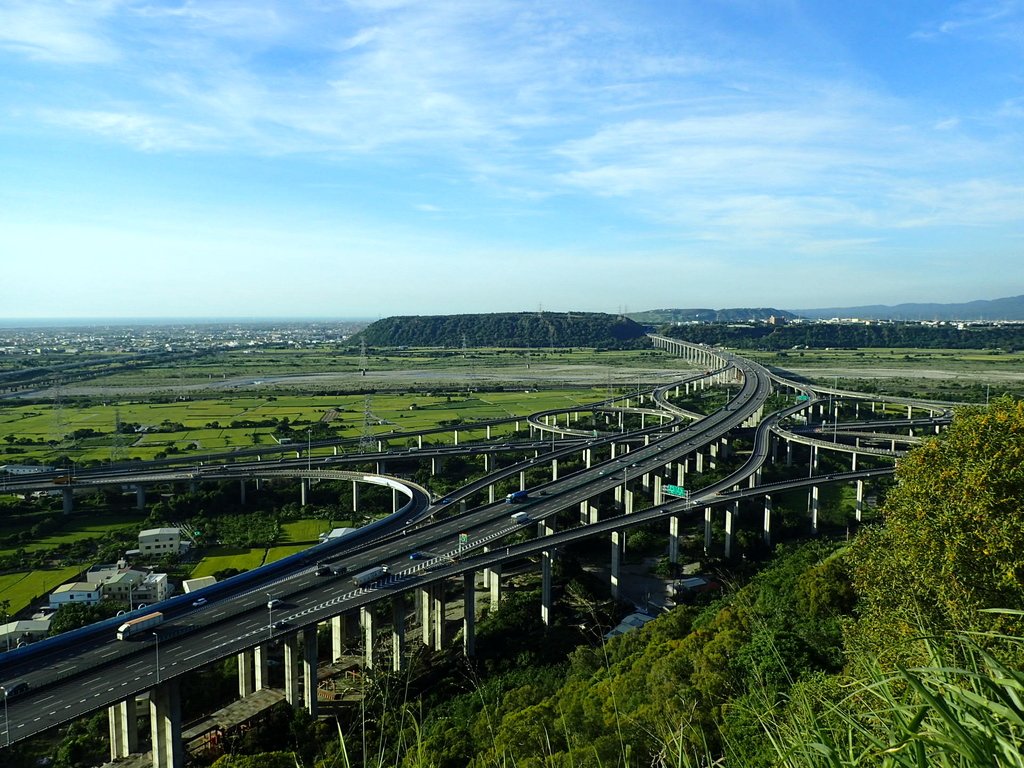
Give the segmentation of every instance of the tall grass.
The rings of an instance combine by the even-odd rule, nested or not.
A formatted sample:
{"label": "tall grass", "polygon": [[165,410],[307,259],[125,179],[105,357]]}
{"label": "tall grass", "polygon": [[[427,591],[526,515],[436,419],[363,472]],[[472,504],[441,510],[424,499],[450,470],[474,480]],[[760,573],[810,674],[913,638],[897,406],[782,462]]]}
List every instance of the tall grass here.
{"label": "tall grass", "polygon": [[885,672],[876,664],[868,664],[863,675],[841,687],[845,693],[833,702],[799,693],[792,695],[783,713],[769,714],[762,721],[778,760],[777,764],[791,768],[850,768],[866,766],[889,768],[970,768],[981,766],[1024,766],[1024,674],[987,650],[996,641],[1021,650],[1024,643],[1020,638],[956,635],[946,638],[924,638],[929,660],[925,665]]}

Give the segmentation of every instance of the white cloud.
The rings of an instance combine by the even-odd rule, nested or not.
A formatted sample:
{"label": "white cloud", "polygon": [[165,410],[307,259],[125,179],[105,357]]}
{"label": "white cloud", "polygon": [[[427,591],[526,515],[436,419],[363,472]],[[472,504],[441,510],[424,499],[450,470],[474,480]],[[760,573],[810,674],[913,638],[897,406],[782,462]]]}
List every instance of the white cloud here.
{"label": "white cloud", "polygon": [[116,47],[110,44],[102,32],[100,22],[112,9],[112,3],[102,2],[87,5],[49,0],[30,0],[30,2],[12,2],[0,7],[0,47],[14,51],[34,60],[75,64],[109,62],[118,58]]}
{"label": "white cloud", "polygon": [[73,110],[41,111],[40,117],[49,124],[73,128],[108,139],[125,143],[147,152],[175,149],[208,149],[220,143],[217,134],[208,127],[183,123],[143,114],[122,112]]}

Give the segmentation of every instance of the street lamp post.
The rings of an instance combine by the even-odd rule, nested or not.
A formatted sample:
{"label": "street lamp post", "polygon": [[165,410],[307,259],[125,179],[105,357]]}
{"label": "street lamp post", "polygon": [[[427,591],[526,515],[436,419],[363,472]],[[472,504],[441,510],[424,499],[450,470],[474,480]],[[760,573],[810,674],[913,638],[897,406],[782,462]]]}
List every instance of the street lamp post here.
{"label": "street lamp post", "polygon": [[273,631],[273,621],[272,617],[273,607],[273,598],[272,594],[268,592],[267,594],[268,600],[267,604],[268,610],[268,637],[272,637]]}
{"label": "street lamp post", "polygon": [[6,747],[10,746],[9,718],[8,713],[8,693],[7,689],[0,685],[0,689],[3,693],[4,703],[4,716],[5,738]]}
{"label": "street lamp post", "polygon": [[152,634],[154,637],[156,642],[155,649],[156,675],[156,683],[159,684],[160,682],[160,672],[159,649],[159,636],[158,632],[153,631]]}

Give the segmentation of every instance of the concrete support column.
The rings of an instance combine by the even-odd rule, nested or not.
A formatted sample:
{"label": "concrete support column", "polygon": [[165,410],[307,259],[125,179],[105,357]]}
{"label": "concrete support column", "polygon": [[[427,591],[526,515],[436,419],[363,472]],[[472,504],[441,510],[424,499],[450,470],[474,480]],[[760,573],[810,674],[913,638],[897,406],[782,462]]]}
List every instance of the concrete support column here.
{"label": "concrete support column", "polygon": [[239,698],[244,698],[250,695],[255,691],[254,676],[254,659],[252,650],[245,650],[237,653],[238,685]]}
{"label": "concrete support column", "polygon": [[318,625],[314,624],[303,629],[303,661],[302,665],[303,681],[303,700],[306,711],[315,719],[318,715],[318,698],[317,694],[318,682],[318,629]]}
{"label": "concrete support column", "polygon": [[818,465],[819,453],[817,445],[811,445],[811,467],[812,473],[816,473],[818,469]]}
{"label": "concrete support column", "polygon": [[544,550],[540,553],[541,565],[542,586],[541,601],[541,618],[542,622],[545,627],[550,627],[551,623],[552,593],[552,568],[553,552],[548,550]]}
{"label": "concrete support column", "polygon": [[299,707],[299,658],[298,633],[290,633],[283,638],[285,683],[284,688],[286,701],[293,707]]}
{"label": "concrete support column", "polygon": [[624,486],[624,515],[632,514],[634,510],[634,492]]}
{"label": "concrete support column", "polygon": [[363,636],[364,652],[364,664],[366,668],[371,670],[376,667],[376,617],[371,607],[364,606],[360,608],[360,622]]}
{"label": "concrete support column", "polygon": [[857,522],[861,522],[863,509],[864,487],[864,480],[856,480],[856,491],[855,514]]}
{"label": "concrete support column", "polygon": [[406,607],[403,595],[396,595],[392,600],[392,671],[401,672],[405,667],[405,627]]}
{"label": "concrete support column", "polygon": [[484,472],[489,474],[491,470],[491,458],[490,454],[485,453],[483,455],[482,453]]}
{"label": "concrete support column", "polygon": [[819,486],[815,485],[811,487],[810,500],[811,531],[813,535],[817,535],[819,531],[818,526],[819,498]]}
{"label": "concrete support column", "polygon": [[240,504],[244,506],[246,503],[246,483],[244,479],[239,481],[240,489]]}
{"label": "concrete support column", "polygon": [[709,506],[704,508],[704,547],[705,553],[709,552],[712,542],[712,508]]}
{"label": "concrete support column", "polygon": [[619,598],[620,574],[622,547],[622,542],[624,538],[624,531],[613,530],[611,533],[611,553],[610,586],[611,596],[614,600]]}
{"label": "concrete support column", "polygon": [[465,656],[470,657],[475,656],[475,572],[469,571],[463,574],[464,611],[463,626],[463,648]]}
{"label": "concrete support column", "polygon": [[683,457],[676,466],[676,482],[675,484],[681,487],[685,487],[685,482],[687,466],[688,461],[687,457]]}
{"label": "concrete support column", "polygon": [[269,652],[269,646],[261,644],[257,646],[253,649],[254,661],[254,686],[256,690],[262,690],[270,687],[268,662]]}
{"label": "concrete support column", "polygon": [[792,454],[793,444],[791,440],[786,440],[786,454],[785,465],[788,467],[792,465]]}
{"label": "concrete support column", "polygon": [[422,640],[423,644],[430,647],[432,639],[432,601],[431,586],[420,588],[417,592],[417,598],[419,606],[418,611],[420,617],[422,633]]}
{"label": "concrete support column", "polygon": [[420,435],[417,435],[417,447],[418,449],[422,449],[423,445],[423,438],[422,434],[418,434]]}
{"label": "concrete support column", "polygon": [[519,490],[526,490],[526,485],[525,470],[521,470],[519,474],[520,486]]}
{"label": "concrete support column", "polygon": [[734,531],[739,519],[739,500],[737,499],[731,505],[726,507],[725,524],[725,535],[724,556],[729,559],[732,555]]}
{"label": "concrete support column", "polygon": [[62,489],[63,513],[65,515],[69,514],[73,511],[74,507],[73,491],[69,488]]}
{"label": "concrete support column", "polygon": [[127,699],[120,701],[108,707],[108,717],[110,740],[110,755],[112,761],[129,756],[131,753],[139,751],[135,696],[133,695]]}
{"label": "concrete support column", "polygon": [[436,651],[442,651],[445,641],[446,619],[446,610],[445,587],[444,582],[438,582],[433,586],[432,593],[433,611],[434,615],[433,622],[434,636],[433,649]]}
{"label": "concrete support column", "polygon": [[763,541],[767,546],[771,546],[771,523],[772,501],[771,495],[766,495],[764,498],[764,509],[763,532]]}
{"label": "concrete support column", "polygon": [[308,502],[309,486],[310,480],[304,477],[301,482],[301,506],[306,506]]}
{"label": "concrete support column", "polygon": [[583,457],[586,469],[590,469],[592,465],[592,451],[589,447],[583,451]]}
{"label": "concrete support column", "polygon": [[356,481],[352,481],[352,512],[358,512],[360,508],[360,484]]}
{"label": "concrete support column", "polygon": [[185,746],[182,736],[179,680],[173,679],[159,684],[150,690],[150,710],[152,753],[153,768],[183,768],[185,760]]}
{"label": "concrete support column", "polygon": [[344,614],[330,618],[331,638],[331,662],[338,662],[343,657],[347,640],[346,633],[346,623]]}
{"label": "concrete support column", "polygon": [[553,458],[552,463],[552,481],[556,481],[558,478],[558,460]]}
{"label": "concrete support column", "polygon": [[493,484],[488,485],[488,503],[494,504],[496,500],[496,492],[494,483]]}
{"label": "concrete support column", "polygon": [[136,503],[135,508],[138,510],[145,510],[146,498],[144,486],[140,484],[136,484],[134,487],[136,495]]}
{"label": "concrete support column", "polygon": [[[655,475],[654,479],[653,502],[656,507],[664,503],[663,483],[661,475]],[[644,477],[648,477],[646,474]]]}
{"label": "concrete support column", "polygon": [[397,489],[393,488],[391,489],[392,503],[392,512],[396,512],[400,506],[398,498],[398,493]]}
{"label": "concrete support column", "polygon": [[671,515],[669,521],[668,557],[671,564],[677,564],[679,557],[679,535],[680,519],[678,515]]}
{"label": "concrete support column", "polygon": [[695,452],[696,470],[697,473],[703,473],[704,469],[704,454],[699,450]]}
{"label": "concrete support column", "polygon": [[502,567],[501,563],[496,563],[489,568],[490,576],[487,585],[489,589],[489,610],[492,614],[496,610],[500,601],[501,593],[501,581]]}
{"label": "concrete support column", "polygon": [[459,432],[456,428],[456,430],[454,430],[454,445],[457,446],[459,445]]}

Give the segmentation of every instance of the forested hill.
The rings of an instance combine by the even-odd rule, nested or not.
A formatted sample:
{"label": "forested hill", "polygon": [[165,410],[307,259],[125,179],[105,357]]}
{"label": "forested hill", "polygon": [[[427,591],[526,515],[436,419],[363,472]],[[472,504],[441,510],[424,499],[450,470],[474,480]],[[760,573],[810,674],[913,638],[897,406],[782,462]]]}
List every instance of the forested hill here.
{"label": "forested hill", "polygon": [[356,342],[365,341],[368,345],[381,346],[477,347],[484,346],[523,347],[575,346],[598,347],[619,346],[645,338],[645,328],[630,319],[615,315],[595,313],[569,313],[533,312],[426,316],[402,316],[386,318],[373,323],[352,339]]}
{"label": "forested hill", "polygon": [[699,343],[728,346],[741,349],[782,350],[801,347],[820,348],[894,347],[1002,349],[1006,351],[1013,351],[1024,348],[1024,325],[984,326],[968,326],[962,329],[952,326],[929,326],[917,324],[894,323],[879,325],[847,324],[800,324],[777,326],[733,326],[721,324],[705,325],[670,326],[663,329],[665,335]]}

